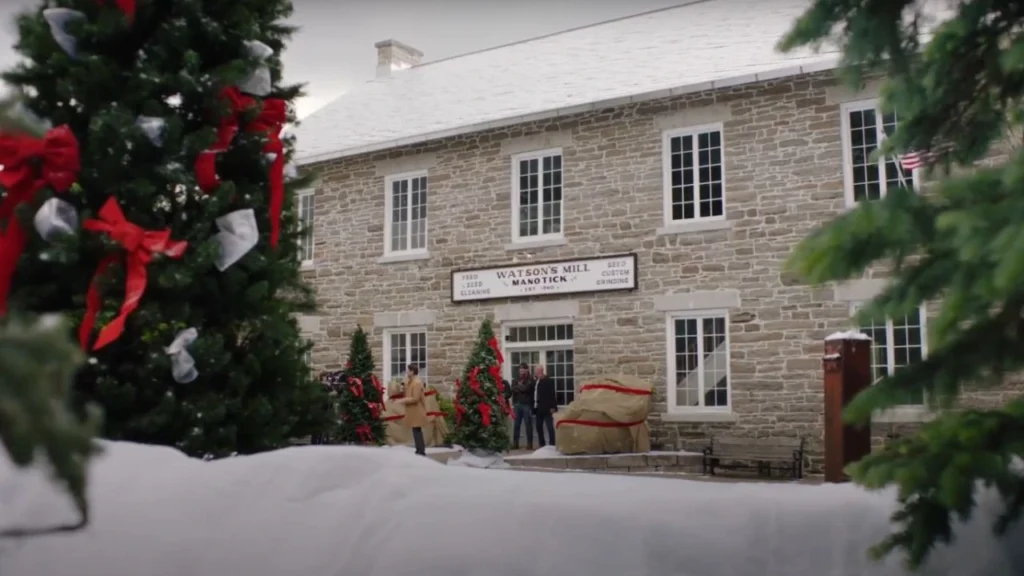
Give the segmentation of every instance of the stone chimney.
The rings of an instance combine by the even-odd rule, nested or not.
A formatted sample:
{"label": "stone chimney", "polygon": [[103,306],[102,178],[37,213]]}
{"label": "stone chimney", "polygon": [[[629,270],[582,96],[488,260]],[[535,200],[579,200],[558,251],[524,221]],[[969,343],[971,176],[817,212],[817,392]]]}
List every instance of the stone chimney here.
{"label": "stone chimney", "polygon": [[416,49],[395,40],[390,39],[375,43],[378,52],[377,77],[382,78],[391,76],[395,71],[407,69],[419,64],[424,54]]}

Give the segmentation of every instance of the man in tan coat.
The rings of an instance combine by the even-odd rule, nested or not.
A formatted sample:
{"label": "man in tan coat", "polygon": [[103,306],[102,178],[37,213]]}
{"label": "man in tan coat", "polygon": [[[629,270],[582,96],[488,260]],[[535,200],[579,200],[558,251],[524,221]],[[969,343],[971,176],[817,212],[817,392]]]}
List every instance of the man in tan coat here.
{"label": "man in tan coat", "polygon": [[418,368],[410,364],[407,368],[407,381],[405,387],[405,397],[401,400],[405,407],[405,422],[411,429],[417,455],[426,455],[423,428],[428,424],[427,413],[424,398],[424,385],[418,374]]}

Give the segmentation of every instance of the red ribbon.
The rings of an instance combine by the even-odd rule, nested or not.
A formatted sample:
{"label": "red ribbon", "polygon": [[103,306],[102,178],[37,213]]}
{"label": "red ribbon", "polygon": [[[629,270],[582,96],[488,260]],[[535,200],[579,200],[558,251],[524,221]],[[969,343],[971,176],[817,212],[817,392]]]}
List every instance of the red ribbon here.
{"label": "red ribbon", "polygon": [[280,99],[264,99],[260,113],[246,128],[247,132],[264,134],[267,139],[262,152],[275,155],[269,170],[268,178],[270,185],[269,210],[270,216],[270,243],[272,247],[277,247],[280,234],[280,221],[285,199],[284,175],[285,167],[285,151],[280,136],[287,118],[287,102]]}
{"label": "red ribbon", "polygon": [[492,337],[488,342],[489,347],[493,350],[496,356],[499,367],[504,363],[504,358],[500,350],[498,342],[496,338]]}
{"label": "red ribbon", "polygon": [[651,395],[651,391],[649,390],[638,389],[609,384],[588,384],[581,387],[580,391],[597,390],[608,390],[624,394],[637,395]]}
{"label": "red ribbon", "polygon": [[59,192],[66,192],[75,181],[80,170],[79,146],[76,137],[65,124],[47,132],[43,139],[22,135],[0,134],[0,165],[4,166],[0,174],[0,184],[8,191],[0,203],[0,222],[6,221],[6,228],[0,232],[0,317],[6,313],[8,296],[17,264],[28,242],[28,235],[17,220],[14,213],[20,205],[30,201],[41,188],[48,186]]}
{"label": "red ribbon", "polygon": [[485,402],[481,402],[478,406],[478,408],[481,414],[483,425],[489,427],[491,424],[491,406]]}
{"label": "red ribbon", "polygon": [[458,395],[462,388],[462,383],[458,378],[455,382],[456,395],[453,400],[453,404],[456,411],[456,422],[461,422],[462,418],[466,411],[463,405],[460,403]]}
{"label": "red ribbon", "polygon": [[556,428],[560,427],[563,425],[576,425],[588,427],[615,428],[624,428],[636,426],[643,424],[646,420],[641,420],[633,422],[605,422],[589,420],[575,419],[571,419],[567,420],[559,420],[556,424]]}
{"label": "red ribbon", "polygon": [[500,367],[492,365],[488,369],[489,374],[495,382],[497,388],[500,393],[504,393],[504,385],[502,381]]}
{"label": "red ribbon", "polygon": [[475,367],[468,373],[468,382],[471,389],[479,395],[483,395],[480,383],[478,379],[478,375],[480,371],[479,367]]}
{"label": "red ribbon", "polygon": [[[148,283],[147,266],[156,254],[162,254],[171,258],[181,258],[187,247],[187,242],[170,240],[170,230],[148,231],[126,220],[116,200],[110,197],[101,209],[98,219],[88,219],[83,224],[83,229],[106,234],[124,249],[125,285],[125,295],[118,316],[101,330],[92,350],[98,350],[118,339],[123,332],[127,317],[137,308]],[[98,279],[110,265],[117,261],[118,256],[108,256],[99,263],[86,296],[86,312],[79,330],[79,339],[83,350],[88,350],[88,341],[102,304],[101,295],[96,285]]]}
{"label": "red ribbon", "polygon": [[[284,145],[280,136],[287,118],[287,102],[280,99],[264,99],[262,103],[259,115],[245,127],[247,132],[264,134],[268,138],[262,152],[275,155],[269,171],[270,191],[269,205],[270,219],[270,243],[274,248],[278,245],[280,233],[280,221],[285,199],[284,174],[285,168],[285,156]],[[216,189],[221,182],[216,170],[217,155],[229,148],[239,129],[239,115],[244,111],[257,105],[257,100],[241,93],[237,87],[227,87],[221,93],[221,98],[228,103],[228,113],[219,120],[216,140],[208,149],[200,153],[196,159],[194,167],[197,183],[201,189],[208,193]]]}
{"label": "red ribbon", "polygon": [[[136,8],[135,0],[114,0],[115,5],[126,17],[130,23],[134,20]],[[98,0],[99,5],[106,5],[106,0]]]}

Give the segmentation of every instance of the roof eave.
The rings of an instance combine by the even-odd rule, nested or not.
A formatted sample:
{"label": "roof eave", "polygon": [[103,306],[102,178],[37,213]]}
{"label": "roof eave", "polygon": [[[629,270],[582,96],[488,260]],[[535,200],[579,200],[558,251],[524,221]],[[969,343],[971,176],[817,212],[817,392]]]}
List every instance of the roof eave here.
{"label": "roof eave", "polygon": [[838,67],[839,55],[834,55],[809,64],[782,67],[754,74],[748,74],[707,82],[685,85],[627,96],[601,100],[575,106],[515,116],[402,138],[351,148],[296,158],[296,162],[300,167],[375,152],[419,144],[451,137],[526,123],[562,117],[606,108],[676,96],[707,91],[831,70]]}

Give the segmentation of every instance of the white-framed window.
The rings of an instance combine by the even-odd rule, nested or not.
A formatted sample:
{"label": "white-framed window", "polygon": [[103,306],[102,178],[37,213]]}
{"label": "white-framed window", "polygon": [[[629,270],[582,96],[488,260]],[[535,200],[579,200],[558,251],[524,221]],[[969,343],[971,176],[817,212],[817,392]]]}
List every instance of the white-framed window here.
{"label": "white-framed window", "polygon": [[421,171],[390,176],[385,179],[386,201],[385,255],[427,253],[427,222],[428,178],[426,172]]}
{"label": "white-framed window", "polygon": [[667,395],[669,412],[715,411],[726,412],[731,410],[730,353],[728,329],[728,311],[702,311],[698,313],[671,313],[667,315]]}
{"label": "white-framed window", "polygon": [[[872,338],[871,363],[873,381],[876,382],[886,376],[894,374],[899,368],[922,360],[927,355],[927,335],[925,310],[923,306],[903,317],[860,326],[860,331]],[[926,403],[922,393],[908,402],[905,406],[922,406]],[[851,305],[851,315],[856,314],[862,304],[855,303]]]}
{"label": "white-framed window", "polygon": [[508,360],[505,364],[505,378],[512,383],[518,374],[519,366],[524,363],[528,365],[532,375],[536,367],[542,367],[555,384],[555,393],[558,406],[563,407],[572,402],[575,397],[576,386],[574,364],[573,323],[569,320],[558,320],[515,322],[507,322],[502,324],[503,346]]}
{"label": "white-framed window", "polygon": [[879,106],[879,101],[875,99],[841,104],[844,185],[846,205],[853,206],[859,202],[882,199],[890,189],[903,185],[913,188],[915,184],[915,173],[902,170],[898,158],[890,156],[872,157],[883,140],[895,132],[899,121],[894,113],[883,113]]}
{"label": "white-framed window", "polygon": [[666,225],[690,222],[725,219],[725,190],[723,125],[715,124],[677,130],[666,131],[663,135],[664,212]]}
{"label": "white-framed window", "polygon": [[300,234],[298,242],[298,251],[299,259],[303,267],[308,267],[313,265],[314,255],[314,207],[315,205],[314,194],[312,190],[300,191],[296,196],[298,216],[300,228]]}
{"label": "white-framed window", "polygon": [[512,159],[512,241],[527,241],[558,238],[563,237],[563,170],[561,149],[553,149],[514,155]]}
{"label": "white-framed window", "polygon": [[384,331],[384,384],[386,388],[394,379],[403,379],[410,363],[418,368],[420,377],[424,384],[428,384],[427,334],[425,328],[404,328]]}

